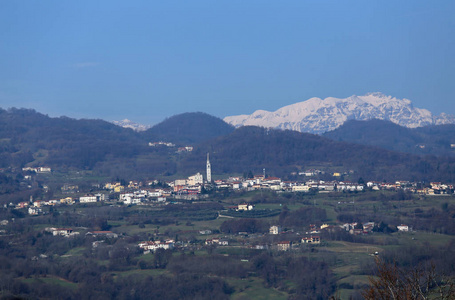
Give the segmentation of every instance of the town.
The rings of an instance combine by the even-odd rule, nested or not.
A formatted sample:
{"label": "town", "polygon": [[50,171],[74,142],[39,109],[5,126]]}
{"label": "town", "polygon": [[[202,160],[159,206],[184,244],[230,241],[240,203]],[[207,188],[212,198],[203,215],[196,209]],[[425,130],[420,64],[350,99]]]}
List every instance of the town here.
{"label": "town", "polygon": [[[80,190],[78,186],[70,183],[61,186],[61,193],[67,196],[59,199],[21,201],[16,204],[12,203],[4,204],[4,208],[25,209],[30,216],[37,216],[46,213],[45,207],[54,207],[62,205],[73,205],[97,203],[101,205],[112,205],[162,207],[181,204],[203,203],[213,195],[220,191],[230,191],[234,193],[261,191],[267,191],[279,194],[286,193],[320,194],[335,193],[353,193],[383,191],[401,191],[412,194],[431,196],[448,196],[453,195],[454,189],[453,185],[434,182],[427,184],[405,181],[397,181],[393,183],[372,181],[355,183],[350,181],[338,180],[327,181],[312,179],[315,175],[324,174],[324,171],[312,169],[297,174],[304,179],[297,181],[284,181],[279,178],[267,176],[264,169],[263,174],[212,180],[210,159],[207,153],[206,177],[198,173],[187,178],[163,182],[156,180],[152,180],[144,182],[130,181],[126,183],[116,182],[106,182],[105,184],[91,187],[91,192]],[[320,232],[342,230],[358,236],[368,234],[378,229],[378,223],[370,221],[362,224],[357,222],[334,224],[307,224],[306,232],[299,232],[291,228],[284,230],[279,224],[272,224],[267,234],[249,234],[249,232],[237,232],[233,235],[212,235],[219,230],[212,230],[208,229],[193,231],[201,235],[210,235],[210,237],[195,244],[181,241],[177,243],[168,237],[164,240],[144,241],[137,245],[147,253],[159,249],[189,248],[196,249],[211,245],[243,247],[258,249],[273,249],[281,251],[287,251],[305,244],[321,244]],[[217,212],[217,218],[256,217],[252,214],[247,216],[247,212],[254,213],[261,213],[260,209],[256,209],[254,204],[248,203],[239,203],[238,205],[221,207]],[[81,233],[70,228],[58,228],[52,227],[45,230],[56,236],[72,237]],[[42,173],[50,173],[52,168],[44,167],[38,168],[22,168],[27,174]],[[105,237],[119,237],[113,231],[88,231],[88,235],[96,234]],[[412,231],[412,227],[404,224],[394,224],[394,230],[402,232]],[[283,240],[266,238],[267,235],[275,235],[292,240]],[[334,179],[350,172],[342,173],[332,173]],[[278,215],[278,211],[265,212],[267,216]],[[33,175],[25,175],[24,179],[31,181]],[[342,205],[346,202],[338,201],[337,205]],[[234,212],[246,212],[243,216]],[[3,220],[3,225],[9,221]]]}

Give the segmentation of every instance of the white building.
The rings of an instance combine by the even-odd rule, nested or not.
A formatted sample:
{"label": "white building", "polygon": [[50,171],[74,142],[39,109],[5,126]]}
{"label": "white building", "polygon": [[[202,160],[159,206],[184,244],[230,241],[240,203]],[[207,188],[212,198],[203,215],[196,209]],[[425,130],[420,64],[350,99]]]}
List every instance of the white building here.
{"label": "white building", "polygon": [[82,203],[92,203],[100,201],[104,201],[105,199],[105,195],[100,193],[101,194],[91,195],[82,196],[79,198],[79,202]]}
{"label": "white building", "polygon": [[281,226],[271,226],[269,230],[269,233],[275,235],[280,234],[281,232]]}
{"label": "white building", "polygon": [[37,215],[41,213],[42,211],[42,209],[40,208],[29,207],[28,210],[29,215]]}
{"label": "white building", "polygon": [[409,226],[407,225],[402,224],[398,226],[397,227],[398,231],[405,232],[411,231],[409,229]]}
{"label": "white building", "polygon": [[198,172],[198,173],[192,176],[188,177],[187,184],[191,186],[194,186],[199,184],[203,184],[203,175]]}
{"label": "white building", "polygon": [[239,204],[237,208],[237,211],[246,211],[253,210],[254,206],[253,208],[253,205],[249,204]]}
{"label": "white building", "polygon": [[164,250],[173,249],[174,247],[174,240],[168,240],[164,242],[158,241],[147,241],[139,243],[138,246],[142,249],[146,251],[155,251],[158,249],[166,249]]}
{"label": "white building", "polygon": [[79,198],[79,202],[82,203],[88,203],[97,202],[97,200],[96,196],[90,195],[92,196],[83,196]]}
{"label": "white building", "polygon": [[296,186],[292,186],[292,192],[308,192],[310,190],[310,186],[304,185],[294,185]]}

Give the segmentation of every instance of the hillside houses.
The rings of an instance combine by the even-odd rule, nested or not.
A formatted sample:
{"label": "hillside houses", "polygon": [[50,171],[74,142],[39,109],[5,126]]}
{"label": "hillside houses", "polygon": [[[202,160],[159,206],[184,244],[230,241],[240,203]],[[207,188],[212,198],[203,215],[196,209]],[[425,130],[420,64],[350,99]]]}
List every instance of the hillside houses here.
{"label": "hillside houses", "polygon": [[206,239],[205,244],[206,245],[216,245],[225,246],[229,245],[229,241],[227,239],[217,238],[214,238],[210,239]]}
{"label": "hillside houses", "polygon": [[301,238],[303,239],[301,240],[302,244],[320,244],[321,242],[321,238],[318,236],[312,236],[308,237]]}
{"label": "hillside houses", "polygon": [[175,244],[174,240],[168,240],[164,241],[145,241],[138,244],[139,248],[143,249],[145,254],[151,251],[153,252],[157,250],[158,249],[162,249],[169,250],[174,248],[174,244]]}
{"label": "hillside houses", "polygon": [[45,232],[51,233],[54,236],[73,237],[72,236],[78,235],[81,233],[73,231],[73,229],[71,228],[61,228],[47,227],[46,229],[45,227]]}

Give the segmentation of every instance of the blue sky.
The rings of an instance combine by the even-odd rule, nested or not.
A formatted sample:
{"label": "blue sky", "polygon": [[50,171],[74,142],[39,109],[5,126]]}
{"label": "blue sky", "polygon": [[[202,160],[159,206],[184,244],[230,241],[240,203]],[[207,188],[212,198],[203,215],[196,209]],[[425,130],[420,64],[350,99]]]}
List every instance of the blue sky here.
{"label": "blue sky", "polygon": [[283,106],[306,100],[312,97],[345,97],[379,91],[385,94],[412,100],[414,106],[428,109],[434,113],[455,113],[455,1],[364,1],[304,1],[235,1],[61,1],[5,0],[0,2],[0,107],[26,107],[53,116],[64,115],[75,118],[98,118],[110,121],[127,118],[140,123],[153,125],[172,115],[190,111],[201,111],[220,117],[241,114],[249,114],[258,109],[273,111]]}

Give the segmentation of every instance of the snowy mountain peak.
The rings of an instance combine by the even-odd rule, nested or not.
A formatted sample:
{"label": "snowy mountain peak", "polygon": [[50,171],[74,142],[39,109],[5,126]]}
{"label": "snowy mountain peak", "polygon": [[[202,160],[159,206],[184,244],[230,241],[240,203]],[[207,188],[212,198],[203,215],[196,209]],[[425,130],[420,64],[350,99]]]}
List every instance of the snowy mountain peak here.
{"label": "snowy mountain peak", "polygon": [[343,99],[329,97],[324,99],[316,98],[312,98],[308,100],[283,107],[274,112],[270,112],[263,110],[258,110],[250,115],[229,116],[224,119],[224,121],[236,127],[248,125],[294,130],[302,132],[307,132],[319,134],[332,130],[340,126],[345,122],[352,119],[359,120],[381,119],[391,121],[399,125],[411,128],[432,125],[455,123],[455,117],[450,115],[444,114],[436,116],[426,109],[414,108],[410,100],[406,99],[400,99],[377,92],[359,96],[354,95]]}
{"label": "snowy mountain peak", "polygon": [[120,126],[124,128],[128,128],[133,129],[133,130],[138,132],[147,130],[147,129],[151,128],[151,126],[139,124],[127,119],[123,119],[125,120],[117,121],[112,121],[112,123],[118,126]]}

